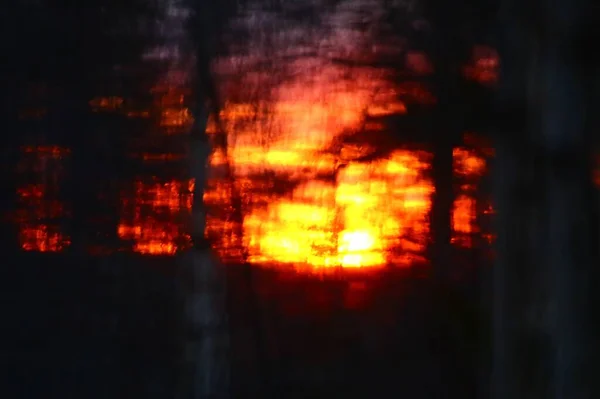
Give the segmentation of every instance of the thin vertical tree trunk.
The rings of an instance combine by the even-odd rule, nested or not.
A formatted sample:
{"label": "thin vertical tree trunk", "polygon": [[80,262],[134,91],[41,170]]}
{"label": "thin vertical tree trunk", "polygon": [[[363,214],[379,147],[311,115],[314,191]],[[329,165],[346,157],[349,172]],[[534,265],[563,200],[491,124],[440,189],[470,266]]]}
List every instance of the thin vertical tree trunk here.
{"label": "thin vertical tree trunk", "polygon": [[520,342],[534,341],[522,322],[523,308],[527,304],[523,296],[522,287],[529,265],[526,258],[527,238],[523,233],[528,226],[527,209],[522,200],[525,195],[519,192],[525,186],[520,179],[524,165],[523,158],[528,156],[527,151],[517,151],[527,140],[527,75],[526,70],[531,58],[527,32],[523,27],[515,2],[511,0],[502,1],[499,16],[499,37],[498,49],[501,64],[499,89],[497,95],[498,116],[494,140],[495,156],[492,162],[492,195],[495,211],[493,227],[497,236],[494,245],[495,260],[492,272],[492,353],[490,388],[490,397],[494,399],[525,398],[519,377],[522,366],[518,363],[526,356],[516,352]]}
{"label": "thin vertical tree trunk", "polygon": [[522,237],[519,233],[523,224],[523,211],[522,206],[518,200],[518,191],[517,175],[519,171],[519,162],[515,154],[514,150],[506,139],[499,139],[496,144],[496,154],[493,164],[494,197],[497,214],[494,225],[497,236],[495,244],[496,259],[493,271],[493,330],[492,334],[493,342],[492,354],[493,358],[491,384],[491,399],[498,399],[517,398],[518,387],[513,372],[516,362],[514,349],[515,343],[515,333],[519,324],[519,315],[512,313],[518,310],[518,301],[520,293],[516,291],[514,283],[519,281],[518,268],[524,264],[519,248]]}
{"label": "thin vertical tree trunk", "polygon": [[439,140],[434,147],[434,152],[432,164],[432,172],[435,189],[433,196],[430,227],[432,235],[433,245],[432,259],[434,275],[437,279],[444,280],[449,277],[451,265],[451,256],[452,208],[454,197],[453,170],[453,149],[452,142],[446,137],[437,139]]}
{"label": "thin vertical tree trunk", "polygon": [[464,125],[464,115],[462,80],[462,66],[470,49],[466,43],[464,33],[456,27],[456,6],[444,1],[425,3],[426,15],[432,22],[433,37],[427,46],[432,57],[435,69],[433,79],[435,93],[437,100],[432,129],[432,139],[434,143],[434,153],[432,163],[432,169],[435,191],[433,195],[430,226],[433,243],[432,259],[435,277],[443,280],[450,277],[452,266],[452,248],[451,244],[452,226],[452,210],[455,197],[453,165],[453,148],[460,142]]}
{"label": "thin vertical tree trunk", "polygon": [[[200,0],[194,6],[195,14],[193,31],[196,36],[193,40],[195,45],[197,76],[199,83],[198,94],[206,100],[206,108],[197,111],[203,114],[203,122],[208,122],[204,118],[210,114],[214,116],[217,127],[217,134],[212,136],[212,144],[221,150],[226,158],[226,177],[231,185],[231,199],[234,217],[238,229],[237,233],[242,249],[244,276],[249,286],[250,295],[247,305],[247,311],[251,313],[254,323],[252,327],[256,342],[256,366],[260,380],[260,389],[264,390],[268,389],[266,347],[259,304],[255,292],[254,274],[251,265],[247,263],[247,252],[243,245],[243,230],[242,199],[236,184],[229,152],[228,133],[220,116],[222,105],[210,66],[210,62],[213,56],[218,51],[215,47],[217,42],[216,37],[229,17],[236,11],[237,3],[225,1],[219,6]],[[204,215],[197,214],[195,209],[200,209],[199,192],[194,195],[195,226],[205,225]],[[196,139],[198,148],[209,145],[208,138],[204,132],[205,126],[201,129],[203,134],[202,140]],[[226,317],[225,296],[219,299],[219,308],[223,314],[222,317]],[[196,176],[196,190],[203,190],[207,177],[203,175],[204,182],[199,186],[199,181]],[[225,275],[220,273],[221,287],[225,284]],[[206,157],[206,162],[209,152],[203,152]],[[196,134],[201,131],[196,128]],[[194,170],[200,170],[198,165]],[[206,140],[203,144],[199,143]]]}
{"label": "thin vertical tree trunk", "polygon": [[1,199],[2,225],[1,231],[2,249],[13,251],[19,248],[18,235],[18,230],[13,219],[17,203],[17,191],[18,187],[17,176],[17,168],[20,152],[20,144],[22,132],[18,130],[17,117],[18,110],[15,104],[18,100],[18,92],[16,88],[17,85],[13,83],[6,87],[2,96],[2,100],[0,112],[0,120],[6,132],[2,144],[2,170],[4,182],[0,195]]}
{"label": "thin vertical tree trunk", "polygon": [[458,78],[455,74],[455,58],[449,55],[444,49],[436,48],[435,66],[436,70],[434,79],[437,101],[432,128],[432,135],[434,143],[433,149],[432,174],[435,190],[433,195],[430,224],[431,235],[433,243],[432,260],[434,277],[441,280],[448,278],[450,271],[451,255],[452,209],[454,198],[453,151],[454,144],[459,133],[455,121],[457,116],[452,114],[457,110],[453,103],[457,100],[456,83]]}
{"label": "thin vertical tree trunk", "polygon": [[226,306],[226,280],[224,272],[213,255],[209,244],[204,236],[206,221],[205,209],[203,201],[204,189],[206,185],[208,159],[211,152],[210,144],[205,132],[209,114],[201,102],[194,113],[195,121],[191,134],[190,155],[191,173],[195,181],[193,196],[191,236],[193,241],[193,247],[183,255],[184,266],[185,306],[185,321],[187,326],[185,340],[185,373],[180,390],[181,399],[229,398],[229,358],[228,353],[229,339]]}
{"label": "thin vertical tree trunk", "polygon": [[203,199],[208,177],[207,169],[211,152],[211,144],[206,129],[210,112],[219,112],[215,89],[210,68],[212,57],[215,53],[216,38],[221,27],[215,16],[215,11],[219,5],[203,1],[190,1],[190,5],[193,17],[188,20],[195,60],[195,104],[192,110],[194,121],[190,136],[189,163],[191,176],[194,180],[191,235],[193,247],[183,254],[184,270],[185,300],[187,331],[185,338],[185,373],[179,393],[181,399],[226,398],[230,396],[230,381],[229,332],[227,312],[226,273],[212,252],[209,241],[205,238],[206,218],[206,209]]}

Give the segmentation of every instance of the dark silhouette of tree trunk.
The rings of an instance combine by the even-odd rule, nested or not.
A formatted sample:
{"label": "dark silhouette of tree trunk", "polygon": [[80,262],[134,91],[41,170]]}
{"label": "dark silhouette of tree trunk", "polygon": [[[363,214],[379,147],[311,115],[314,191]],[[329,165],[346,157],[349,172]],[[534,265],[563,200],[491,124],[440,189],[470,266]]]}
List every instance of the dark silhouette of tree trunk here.
{"label": "dark silhouette of tree trunk", "polygon": [[221,30],[228,20],[221,6],[229,12],[235,11],[231,4],[215,5],[200,1],[196,1],[189,4],[193,13],[189,26],[195,59],[194,105],[192,111],[195,121],[190,133],[189,168],[190,175],[195,181],[193,196],[191,234],[193,247],[183,255],[184,283],[187,288],[185,294],[185,323],[183,376],[180,382],[178,398],[224,398],[230,396],[230,375],[229,335],[226,300],[226,274],[221,265],[212,252],[210,242],[205,238],[206,212],[203,197],[207,181],[207,168],[212,145],[206,131],[209,115],[213,114],[218,118],[220,107],[216,87],[210,65],[216,54]]}
{"label": "dark silhouette of tree trunk", "polygon": [[17,191],[17,175],[16,171],[17,167],[20,147],[20,134],[17,119],[18,88],[14,81],[7,83],[1,97],[3,101],[0,104],[0,122],[5,130],[5,135],[2,141],[2,170],[4,183],[0,192],[1,201],[0,206],[2,228],[0,238],[2,241],[2,248],[9,250],[16,250],[18,247],[18,235],[16,227],[10,216],[16,209]]}
{"label": "dark silhouette of tree trunk", "polygon": [[578,52],[591,2],[582,1],[553,3],[538,2],[531,10],[509,2],[504,3],[505,27],[500,49],[503,70],[499,95],[503,128],[496,138],[495,180],[497,215],[497,258],[494,274],[494,346],[492,398],[593,398],[599,395],[595,374],[598,351],[598,317],[593,304],[597,301],[598,281],[598,205],[591,177],[593,133],[589,127],[593,84],[597,71]]}
{"label": "dark silhouette of tree trunk", "polygon": [[434,65],[433,88],[437,101],[435,107],[431,137],[433,144],[432,174],[435,188],[432,203],[430,226],[433,243],[432,252],[433,267],[436,278],[443,279],[450,277],[452,265],[451,255],[452,209],[455,197],[453,166],[453,148],[460,143],[466,125],[465,78],[461,70],[466,63],[468,54],[474,44],[477,33],[468,15],[474,6],[467,1],[456,3],[431,0],[424,2],[423,6],[425,18],[431,22],[431,33],[430,44],[426,46]]}
{"label": "dark silhouette of tree trunk", "polygon": [[[194,229],[200,228],[199,221],[203,222],[201,230],[196,231],[194,240],[199,241],[200,234],[204,235],[204,216],[198,216],[206,211],[202,202],[202,195],[206,181],[206,173],[200,171],[200,158],[204,164],[208,159],[211,145],[222,151],[227,161],[226,168],[226,178],[231,186],[231,199],[234,219],[239,226],[238,236],[243,238],[242,200],[237,188],[228,153],[228,137],[231,132],[226,131],[220,113],[223,105],[211,66],[212,61],[218,56],[226,55],[225,43],[220,40],[220,36],[226,27],[229,20],[244,3],[230,0],[217,5],[199,1],[192,4],[195,16],[191,21],[191,29],[193,48],[196,58],[196,79],[195,90],[197,105],[194,113],[195,119],[203,121],[210,115],[215,119],[217,132],[209,139],[203,128],[194,127],[192,138],[192,149],[190,153],[192,160],[192,173],[196,181],[194,197],[193,211],[196,215],[194,219]],[[259,391],[268,390],[269,380],[266,345],[259,305],[256,298],[254,272],[251,265],[247,262],[247,256],[243,247],[243,276],[249,287],[249,298],[244,306],[250,314],[253,324],[250,328],[256,345],[255,349],[256,357],[254,365],[259,379]],[[228,355],[228,341],[230,332],[227,325],[221,325],[219,338],[223,344],[223,351],[211,360],[206,359],[204,354],[199,354],[197,360],[206,364],[211,363],[218,367],[230,367],[230,359],[223,357]],[[206,376],[197,375],[194,385],[197,393],[204,389],[206,394],[216,389],[214,395],[229,395],[229,376],[220,383],[207,381]],[[225,285],[225,274],[217,271],[219,280],[212,280],[213,287],[218,293]],[[227,310],[224,306],[215,310],[221,312],[221,320],[225,319]],[[200,372],[210,372],[211,366],[200,368]],[[204,238],[206,251],[210,251],[208,244]],[[215,263],[213,267],[219,269],[220,265]],[[222,297],[218,301],[225,301]],[[207,297],[212,294],[207,292]]]}
{"label": "dark silhouette of tree trunk", "polygon": [[457,109],[454,104],[458,97],[456,81],[460,77],[455,75],[457,62],[450,57],[436,57],[435,87],[437,94],[436,108],[433,117],[433,150],[432,173],[435,190],[432,200],[430,227],[433,244],[432,258],[434,277],[441,279],[449,277],[451,262],[452,206],[455,198],[454,187],[453,160],[453,149],[460,137],[460,128],[456,122],[456,115]]}

